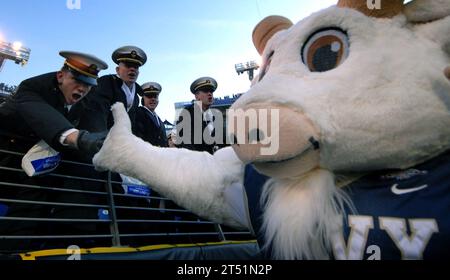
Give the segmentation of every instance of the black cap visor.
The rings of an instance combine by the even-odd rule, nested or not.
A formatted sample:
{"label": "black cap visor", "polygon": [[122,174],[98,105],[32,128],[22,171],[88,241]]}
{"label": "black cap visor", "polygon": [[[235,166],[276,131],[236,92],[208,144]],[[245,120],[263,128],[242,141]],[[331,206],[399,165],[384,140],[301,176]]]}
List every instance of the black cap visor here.
{"label": "black cap visor", "polygon": [[215,90],[215,87],[210,85],[206,85],[206,86],[199,87],[196,91],[197,94],[200,91],[207,92],[211,92],[212,94]]}

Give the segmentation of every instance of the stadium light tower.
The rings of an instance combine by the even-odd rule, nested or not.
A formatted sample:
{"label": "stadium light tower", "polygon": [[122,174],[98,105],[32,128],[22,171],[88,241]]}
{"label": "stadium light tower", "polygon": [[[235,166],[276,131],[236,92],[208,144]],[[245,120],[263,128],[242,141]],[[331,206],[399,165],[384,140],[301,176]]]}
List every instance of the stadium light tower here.
{"label": "stadium light tower", "polygon": [[22,46],[22,43],[20,42],[9,43],[4,41],[0,38],[0,72],[2,68],[5,60],[9,59],[14,61],[16,64],[20,64],[23,66],[28,62],[30,55],[31,49]]}
{"label": "stadium light tower", "polygon": [[255,61],[250,61],[248,62],[235,64],[235,69],[238,74],[239,75],[245,73],[243,72],[248,72],[249,80],[252,81],[254,77],[254,70],[256,70],[260,67],[259,66]]}

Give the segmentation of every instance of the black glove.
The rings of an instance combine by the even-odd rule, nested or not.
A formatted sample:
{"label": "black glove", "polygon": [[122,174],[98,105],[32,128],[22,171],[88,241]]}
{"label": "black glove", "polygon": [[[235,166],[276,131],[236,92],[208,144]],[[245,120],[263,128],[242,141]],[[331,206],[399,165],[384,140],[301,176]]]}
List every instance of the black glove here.
{"label": "black glove", "polygon": [[106,131],[93,133],[89,133],[89,132],[84,130],[80,130],[78,135],[77,142],[78,150],[90,157],[93,157],[101,148],[106,137],[108,132]]}

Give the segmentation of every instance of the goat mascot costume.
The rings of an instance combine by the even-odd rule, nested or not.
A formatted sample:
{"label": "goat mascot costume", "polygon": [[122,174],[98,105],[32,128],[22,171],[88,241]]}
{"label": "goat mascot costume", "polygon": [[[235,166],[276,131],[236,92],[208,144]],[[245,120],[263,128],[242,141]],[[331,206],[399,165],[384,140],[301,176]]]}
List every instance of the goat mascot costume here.
{"label": "goat mascot costume", "polygon": [[[231,109],[242,112],[268,112],[265,121],[276,125],[264,126],[259,118],[256,130],[247,123],[243,126],[249,140],[255,132],[259,135],[255,141],[241,142],[233,130],[240,122],[229,125],[237,143],[217,151],[214,155],[186,150],[154,147],[131,134],[129,117],[121,104],[112,107],[115,123],[93,163],[100,169],[108,169],[138,178],[178,204],[207,219],[241,229],[248,229],[256,235],[261,249],[267,258],[278,259],[450,259],[450,0],[415,0],[405,4],[400,0],[381,0],[381,7],[371,7],[363,0],[340,0],[338,4],[313,14],[294,25],[284,17],[272,16],[260,21],[253,33],[253,42],[265,61],[252,87],[234,103]],[[279,134],[275,152],[261,152],[269,148],[268,137]]]}

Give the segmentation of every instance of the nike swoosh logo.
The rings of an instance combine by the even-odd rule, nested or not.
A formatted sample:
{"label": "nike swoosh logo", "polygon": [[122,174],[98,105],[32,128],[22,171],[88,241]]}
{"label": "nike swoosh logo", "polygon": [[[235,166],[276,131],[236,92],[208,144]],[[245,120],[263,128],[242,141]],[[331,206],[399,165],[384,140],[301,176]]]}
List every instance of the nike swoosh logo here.
{"label": "nike swoosh logo", "polygon": [[394,184],[391,188],[391,190],[394,194],[399,195],[401,195],[409,193],[414,192],[427,188],[429,186],[426,184],[418,187],[406,189],[400,189],[398,188],[398,184]]}

